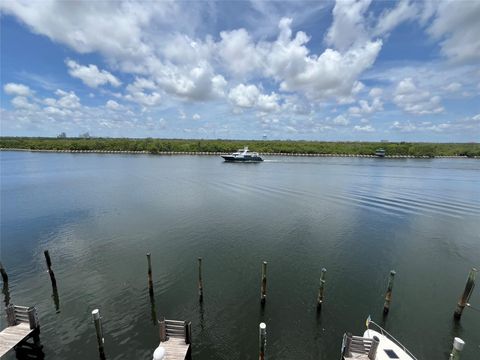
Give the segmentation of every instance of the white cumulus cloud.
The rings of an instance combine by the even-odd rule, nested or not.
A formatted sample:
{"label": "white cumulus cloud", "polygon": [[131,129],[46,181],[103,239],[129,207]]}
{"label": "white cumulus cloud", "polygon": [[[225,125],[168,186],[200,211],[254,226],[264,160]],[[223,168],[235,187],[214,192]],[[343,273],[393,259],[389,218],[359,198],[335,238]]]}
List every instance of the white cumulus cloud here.
{"label": "white cumulus cloud", "polygon": [[433,96],[429,91],[417,88],[412,78],[406,78],[400,81],[395,90],[393,99],[396,104],[406,112],[418,115],[442,113],[445,110],[441,104],[441,98],[438,96]]}
{"label": "white cumulus cloud", "polygon": [[12,83],[8,83],[4,85],[4,91],[5,93],[10,95],[27,96],[31,96],[33,95],[33,91],[27,86],[22,84]]}
{"label": "white cumulus cloud", "polygon": [[108,83],[113,86],[117,87],[121,85],[121,82],[113,75],[109,72],[105,70],[99,70],[97,66],[92,64],[87,66],[83,66],[72,60],[66,60],[66,63],[69,69],[69,73],[72,77],[79,78],[85,84],[90,87],[95,88],[101,85],[104,85]]}

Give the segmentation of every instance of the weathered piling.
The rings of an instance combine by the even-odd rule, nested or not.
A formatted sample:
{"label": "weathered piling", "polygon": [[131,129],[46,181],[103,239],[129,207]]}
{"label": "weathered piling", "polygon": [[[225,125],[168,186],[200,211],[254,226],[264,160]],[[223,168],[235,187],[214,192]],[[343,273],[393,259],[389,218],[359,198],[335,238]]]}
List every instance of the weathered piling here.
{"label": "weathered piling", "polygon": [[159,329],[160,341],[163,342],[167,341],[168,340],[166,330],[166,325],[165,318],[161,319],[163,320],[159,320]]}
{"label": "weathered piling", "polygon": [[4,286],[6,284],[8,284],[8,276],[5,269],[4,268],[2,263],[0,261],[0,273],[2,277],[3,282]]}
{"label": "weathered piling", "polygon": [[202,270],[202,259],[200,256],[198,259],[198,289],[199,301],[202,302],[203,300],[203,289]]}
{"label": "weathered piling", "polygon": [[394,270],[391,270],[390,272],[388,284],[387,289],[385,296],[385,299],[383,311],[384,314],[388,314],[392,298],[392,294],[394,278],[396,273]]}
{"label": "weathered piling", "polygon": [[2,278],[3,281],[2,292],[4,296],[4,299],[5,307],[9,307],[8,306],[10,302],[10,297],[8,281],[8,276],[5,269],[4,268],[2,263],[0,261],[0,271]]}
{"label": "weathered piling", "polygon": [[152,274],[151,259],[151,255],[152,254],[148,253],[145,255],[147,256],[148,272],[148,286],[150,294],[153,294],[153,279]]}
{"label": "weathered piling", "polygon": [[184,325],[184,329],[185,343],[191,345],[192,341],[192,337],[191,322],[185,321]]}
{"label": "weathered piling", "polygon": [[472,268],[467,279],[467,282],[464,290],[457,304],[456,311],[455,309],[454,316],[456,320],[460,319],[462,315],[463,311],[465,307],[468,303],[474,288],[477,270],[476,268]]}
{"label": "weathered piling", "polygon": [[48,249],[43,252],[46,260],[48,271],[51,281],[54,292],[56,291],[57,287],[56,281],[54,273],[52,269],[52,264]]}
{"label": "weathered piling", "polygon": [[94,309],[92,312],[92,316],[95,327],[97,340],[98,350],[99,350],[100,358],[103,359],[105,358],[104,347],[103,329],[102,328],[101,319],[99,311],[99,309]]}
{"label": "weathered piling", "polygon": [[267,262],[265,261],[263,261],[262,268],[262,272],[261,291],[261,303],[265,305],[266,297],[267,274]]}
{"label": "weathered piling", "polygon": [[453,346],[449,359],[450,360],[459,360],[460,358],[460,354],[464,347],[465,343],[461,338],[455,337],[454,339]]}
{"label": "weathered piling", "polygon": [[262,322],[259,326],[259,360],[263,360],[265,359],[266,345],[266,324]]}
{"label": "weathered piling", "polygon": [[322,268],[321,272],[319,288],[318,296],[317,301],[317,307],[320,308],[321,308],[323,301],[324,297],[325,285],[326,281],[325,280],[326,271],[328,271],[324,268]]}

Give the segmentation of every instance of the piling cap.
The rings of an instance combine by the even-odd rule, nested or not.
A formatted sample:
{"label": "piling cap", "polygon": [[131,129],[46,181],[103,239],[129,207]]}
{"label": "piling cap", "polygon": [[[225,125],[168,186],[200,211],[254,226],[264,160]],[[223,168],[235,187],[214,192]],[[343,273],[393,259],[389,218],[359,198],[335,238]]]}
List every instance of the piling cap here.
{"label": "piling cap", "polygon": [[262,322],[263,323],[260,323],[259,327],[261,328],[259,329],[265,330],[266,328],[266,324]]}
{"label": "piling cap", "polygon": [[154,352],[153,356],[153,360],[160,360],[164,359],[166,351],[164,350],[166,349],[161,346],[159,346]]}
{"label": "piling cap", "polygon": [[92,312],[92,316],[94,320],[96,320],[100,318],[99,309],[94,309]]}
{"label": "piling cap", "polygon": [[465,342],[460,338],[456,337],[455,336],[453,346],[455,350],[462,351],[465,344]]}

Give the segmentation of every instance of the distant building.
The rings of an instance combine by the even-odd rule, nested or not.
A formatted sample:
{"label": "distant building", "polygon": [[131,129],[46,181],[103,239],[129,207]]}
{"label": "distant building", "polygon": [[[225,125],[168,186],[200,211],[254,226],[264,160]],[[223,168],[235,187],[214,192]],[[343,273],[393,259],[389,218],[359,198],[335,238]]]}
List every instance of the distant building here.
{"label": "distant building", "polygon": [[388,140],[381,140],[382,143],[387,143],[390,141]]}
{"label": "distant building", "polygon": [[89,139],[91,137],[89,133],[90,132],[86,132],[84,133],[79,135],[79,138]]}
{"label": "distant building", "polygon": [[65,132],[60,133],[58,136],[57,134],[57,138],[63,139],[67,137]]}

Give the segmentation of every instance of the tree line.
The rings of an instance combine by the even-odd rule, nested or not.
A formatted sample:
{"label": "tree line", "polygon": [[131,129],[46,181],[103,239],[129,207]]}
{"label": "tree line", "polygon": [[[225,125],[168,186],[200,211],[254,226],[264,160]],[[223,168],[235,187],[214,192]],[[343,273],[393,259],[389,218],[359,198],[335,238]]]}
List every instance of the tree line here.
{"label": "tree line", "polygon": [[435,156],[480,156],[480,143],[428,143],[406,142],[340,142],[304,141],[248,140],[220,140],[164,139],[144,138],[140,139],[124,138],[56,138],[24,137],[0,137],[0,148],[7,148],[41,150],[93,150],[116,151],[144,151],[154,154],[164,152],[223,152],[227,153],[235,151],[248,145],[250,150],[265,153],[333,154],[372,155],[378,148],[384,148],[386,155]]}

